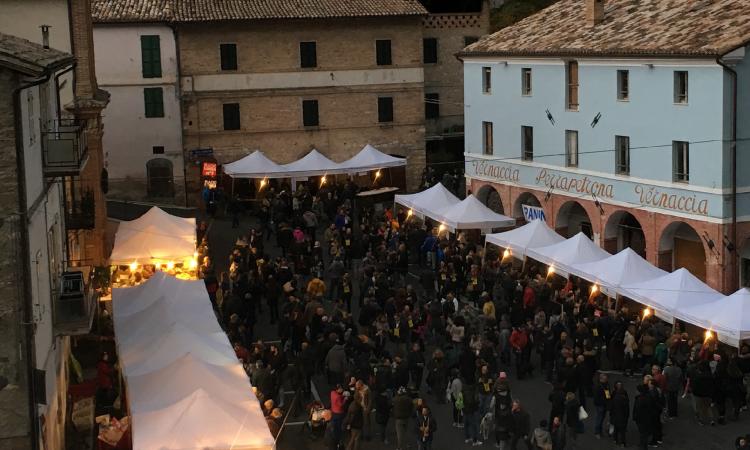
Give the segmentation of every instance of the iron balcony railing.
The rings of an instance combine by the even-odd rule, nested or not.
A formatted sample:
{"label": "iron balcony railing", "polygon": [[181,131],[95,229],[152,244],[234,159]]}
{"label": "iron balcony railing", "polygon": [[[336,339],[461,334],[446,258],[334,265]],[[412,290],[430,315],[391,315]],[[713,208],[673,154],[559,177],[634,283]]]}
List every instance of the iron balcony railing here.
{"label": "iron balcony railing", "polygon": [[79,174],[85,164],[87,157],[87,143],[84,123],[74,119],[59,119],[51,123],[51,130],[44,131],[43,148],[43,166],[45,176],[52,177]]}
{"label": "iron balcony railing", "polygon": [[89,334],[96,311],[98,296],[97,292],[93,288],[91,281],[87,279],[83,271],[66,271],[60,276],[58,291],[53,293],[54,303],[53,313],[55,328],[59,334],[71,336],[76,335]]}

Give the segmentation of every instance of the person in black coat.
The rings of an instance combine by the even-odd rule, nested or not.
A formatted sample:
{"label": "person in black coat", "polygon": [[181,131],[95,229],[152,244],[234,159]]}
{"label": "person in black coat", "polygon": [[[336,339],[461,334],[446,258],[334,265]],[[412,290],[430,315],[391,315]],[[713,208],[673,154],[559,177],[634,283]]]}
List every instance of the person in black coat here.
{"label": "person in black coat", "polygon": [[577,439],[577,435],[582,426],[582,424],[579,418],[579,411],[581,407],[580,403],[573,392],[566,392],[565,411],[565,424],[567,429],[567,433],[574,444],[573,445],[575,448],[575,442]]}
{"label": "person in black coat", "polygon": [[386,445],[390,444],[387,438],[387,426],[390,416],[391,405],[386,391],[384,391],[375,396],[374,407],[375,405],[375,422],[378,424],[381,436],[382,443]]}
{"label": "person in black coat", "polygon": [[635,399],[633,409],[633,421],[637,424],[639,433],[639,449],[646,450],[648,447],[650,437],[653,433],[654,416],[657,409],[653,397],[649,392],[649,388],[643,384],[639,384],[637,388],[639,393]]}
{"label": "person in black coat", "polygon": [[528,450],[532,450],[531,442],[529,438],[530,430],[530,414],[524,410],[519,400],[513,400],[512,405],[512,415],[513,423],[511,444],[510,449],[512,450],[516,450],[519,441],[523,441],[525,444]]}
{"label": "person in black coat", "polygon": [[615,383],[614,393],[611,404],[610,415],[610,422],[614,427],[614,435],[615,443],[623,446],[627,446],[626,440],[627,430],[627,425],[630,414],[629,397],[626,390],[625,390],[622,382],[619,381]]}
{"label": "person in black coat", "polygon": [[549,394],[548,399],[551,404],[551,408],[548,422],[551,430],[554,417],[564,417],[565,409],[565,392],[561,383],[556,383],[553,388],[552,392]]}
{"label": "person in black coat", "polygon": [[599,376],[599,380],[595,388],[593,401],[596,411],[595,433],[597,437],[601,437],[603,431],[602,429],[607,413],[610,409],[612,397],[612,392],[608,380],[607,374],[601,373]]}

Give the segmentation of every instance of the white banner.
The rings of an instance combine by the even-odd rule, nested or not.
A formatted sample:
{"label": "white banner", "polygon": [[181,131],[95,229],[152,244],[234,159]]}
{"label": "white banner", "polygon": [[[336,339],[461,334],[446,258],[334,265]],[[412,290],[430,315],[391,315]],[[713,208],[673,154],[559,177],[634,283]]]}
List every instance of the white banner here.
{"label": "white banner", "polygon": [[544,211],[541,207],[532,206],[528,205],[522,205],[523,214],[526,221],[529,222],[535,219],[539,219],[543,221],[547,221],[545,216]]}

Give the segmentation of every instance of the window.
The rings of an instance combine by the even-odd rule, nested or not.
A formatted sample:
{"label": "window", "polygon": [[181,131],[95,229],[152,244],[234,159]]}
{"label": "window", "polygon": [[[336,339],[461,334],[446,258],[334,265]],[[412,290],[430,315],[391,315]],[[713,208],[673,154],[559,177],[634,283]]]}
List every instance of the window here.
{"label": "window", "polygon": [[316,42],[311,42],[300,42],[300,64],[301,68],[312,68],[317,67]]}
{"label": "window", "polygon": [[493,155],[493,122],[482,122],[483,132],[483,140],[482,144],[483,146],[483,153],[486,155]]}
{"label": "window", "polygon": [[319,125],[319,119],[318,100],[303,100],[302,104],[303,114],[303,126],[308,127],[313,127]]}
{"label": "window", "polygon": [[487,94],[491,93],[491,68],[489,67],[483,67],[482,70],[482,92]]}
{"label": "window", "polygon": [[376,61],[377,65],[392,65],[391,44],[391,40],[376,40]]}
{"label": "window", "polygon": [[152,153],[155,154],[164,154],[165,152],[164,146],[153,146],[152,149]]}
{"label": "window", "polygon": [[437,47],[438,43],[436,38],[424,38],[423,41],[423,63],[428,64],[438,63],[438,51]]}
{"label": "window", "polygon": [[160,53],[160,37],[157,35],[143,35],[141,38],[142,66],[142,74],[144,78],[158,78],[162,76]]}
{"label": "window", "polygon": [[241,128],[240,123],[240,107],[239,103],[228,103],[223,105],[223,126],[224,130],[238,130]]}
{"label": "window", "polygon": [[533,127],[529,126],[522,126],[522,160],[529,161],[533,161]]}
{"label": "window", "polygon": [[378,97],[378,122],[384,123],[387,122],[393,122],[393,97]]}
{"label": "window", "polygon": [[629,70],[617,70],[617,99],[623,101],[629,100]]}
{"label": "window", "polygon": [[688,71],[674,71],[674,103],[679,104],[688,104]]}
{"label": "window", "polygon": [[435,119],[439,118],[440,114],[439,107],[439,93],[426,93],[425,96],[425,119]]}
{"label": "window", "polygon": [[566,82],[567,86],[566,97],[566,108],[569,110],[577,111],[579,106],[579,98],[578,94],[579,90],[578,67],[578,63],[574,61],[569,61],[566,66]]}
{"label": "window", "polygon": [[164,117],[163,96],[163,88],[144,88],[143,92],[144,94],[145,116],[147,118],[159,118]]}
{"label": "window", "polygon": [[174,195],[173,182],[173,169],[171,160],[163,158],[155,158],[147,162],[147,192],[150,197],[171,197]]}
{"label": "window", "polygon": [[237,48],[236,44],[232,43],[228,43],[224,44],[220,44],[220,58],[221,70],[228,71],[233,70],[237,70]]}
{"label": "window", "polygon": [[578,131],[567,130],[565,135],[566,139],[566,167],[578,167]]}
{"label": "window", "polygon": [[530,96],[532,92],[532,68],[522,68],[522,95],[526,96]]}
{"label": "window", "polygon": [[629,175],[630,169],[630,157],[629,153],[630,147],[629,136],[615,136],[615,170],[616,174]]}
{"label": "window", "polygon": [[478,41],[478,37],[474,36],[464,36],[464,45],[465,47],[470,45]]}
{"label": "window", "polygon": [[673,181],[678,182],[689,182],[689,143],[682,141],[673,141]]}

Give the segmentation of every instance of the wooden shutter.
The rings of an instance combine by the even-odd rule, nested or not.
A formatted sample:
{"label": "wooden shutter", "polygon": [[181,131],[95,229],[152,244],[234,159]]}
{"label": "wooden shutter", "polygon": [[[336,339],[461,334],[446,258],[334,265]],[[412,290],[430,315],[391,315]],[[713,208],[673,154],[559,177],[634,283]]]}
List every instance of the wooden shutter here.
{"label": "wooden shutter", "polygon": [[157,35],[145,35],[141,37],[142,65],[142,74],[144,78],[158,78],[162,76],[160,52],[160,37]]}

